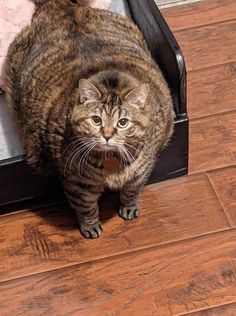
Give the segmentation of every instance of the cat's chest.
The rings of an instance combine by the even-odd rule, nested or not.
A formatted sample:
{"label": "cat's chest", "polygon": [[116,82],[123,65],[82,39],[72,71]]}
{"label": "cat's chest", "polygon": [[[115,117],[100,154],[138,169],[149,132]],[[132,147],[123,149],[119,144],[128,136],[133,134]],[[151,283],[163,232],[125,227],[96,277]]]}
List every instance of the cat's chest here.
{"label": "cat's chest", "polygon": [[124,166],[118,157],[114,155],[110,154],[111,155],[104,155],[97,160],[96,161],[96,165],[97,166],[93,165],[94,175],[99,182],[102,182],[102,186],[103,185],[112,189],[120,189],[130,177],[131,175],[129,171],[130,169]]}
{"label": "cat's chest", "polygon": [[121,163],[119,159],[117,157],[113,156],[109,156],[107,157],[103,157],[103,159],[101,161],[101,165],[104,172],[111,173],[119,173],[119,172],[121,169]]}
{"label": "cat's chest", "polygon": [[105,175],[108,174],[117,174],[121,171],[123,167],[120,160],[115,154],[109,152],[96,157],[94,158],[93,156],[90,160],[90,164],[96,169],[99,169],[101,173]]}

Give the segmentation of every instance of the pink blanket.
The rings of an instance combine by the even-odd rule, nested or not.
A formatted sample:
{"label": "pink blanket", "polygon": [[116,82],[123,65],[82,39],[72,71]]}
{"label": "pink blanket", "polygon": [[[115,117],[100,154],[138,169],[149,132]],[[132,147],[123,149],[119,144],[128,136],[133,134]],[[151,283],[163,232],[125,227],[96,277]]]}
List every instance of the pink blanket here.
{"label": "pink blanket", "polygon": [[[4,89],[4,64],[8,49],[9,45],[13,40],[16,35],[26,26],[30,23],[31,17],[34,11],[34,4],[29,0],[10,0],[4,1],[0,0],[0,88]],[[88,3],[91,7],[95,7],[104,9],[108,9],[109,5],[112,0],[89,0]]]}

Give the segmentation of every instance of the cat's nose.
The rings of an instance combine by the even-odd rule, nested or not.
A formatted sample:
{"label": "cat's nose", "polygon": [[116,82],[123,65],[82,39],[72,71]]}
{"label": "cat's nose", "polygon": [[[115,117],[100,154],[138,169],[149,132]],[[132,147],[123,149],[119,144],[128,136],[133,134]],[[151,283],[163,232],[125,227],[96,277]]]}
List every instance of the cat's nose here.
{"label": "cat's nose", "polygon": [[112,138],[114,134],[114,130],[110,128],[104,128],[103,132],[103,136],[104,138],[107,142]]}
{"label": "cat's nose", "polygon": [[112,135],[105,135],[103,136],[107,142],[112,138]]}

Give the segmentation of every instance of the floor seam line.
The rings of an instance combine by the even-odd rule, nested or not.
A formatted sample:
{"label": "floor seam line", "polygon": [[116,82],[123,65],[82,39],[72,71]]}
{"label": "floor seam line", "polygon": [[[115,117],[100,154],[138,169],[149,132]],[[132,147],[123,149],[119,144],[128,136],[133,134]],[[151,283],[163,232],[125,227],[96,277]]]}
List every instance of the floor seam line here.
{"label": "floor seam line", "polygon": [[190,315],[191,316],[192,313],[201,312],[201,311],[206,312],[204,311],[212,310],[219,307],[228,306],[233,304],[236,303],[236,300],[231,301],[233,302],[224,303],[226,304],[212,305],[212,306],[200,309],[197,309],[190,312],[184,313],[173,315],[174,316],[186,316]]}
{"label": "floor seam line", "polygon": [[236,17],[234,18],[233,18],[226,20],[218,21],[203,25],[197,26],[188,27],[184,29],[178,30],[172,30],[172,31],[174,34],[175,36],[175,34],[183,32],[187,30],[193,30],[199,28],[199,29],[204,27],[208,27],[214,25],[212,26],[219,24],[224,24],[222,23],[226,24],[226,23],[235,21],[236,23]]}
{"label": "floor seam line", "polygon": [[190,116],[189,121],[194,121],[210,117],[221,115],[228,114],[226,115],[231,114],[235,112],[236,114],[236,109],[232,109],[234,110],[230,110],[218,113],[214,113],[207,115],[194,118],[191,118]]}
{"label": "floor seam line", "polygon": [[215,189],[210,177],[208,174],[208,172],[206,172],[206,174],[208,178],[212,188],[214,192],[216,197],[220,204],[224,214],[225,214],[225,216],[229,223],[230,227],[234,228],[232,227],[234,227],[233,223],[231,223],[231,219],[229,214],[228,213],[225,209],[221,200],[216,190]]}

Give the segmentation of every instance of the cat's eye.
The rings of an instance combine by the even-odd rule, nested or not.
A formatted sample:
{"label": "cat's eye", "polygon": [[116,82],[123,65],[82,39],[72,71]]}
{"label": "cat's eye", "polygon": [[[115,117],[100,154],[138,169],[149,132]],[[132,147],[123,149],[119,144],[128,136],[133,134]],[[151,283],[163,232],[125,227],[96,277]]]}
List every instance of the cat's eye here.
{"label": "cat's eye", "polygon": [[91,120],[93,124],[93,125],[97,126],[101,126],[102,124],[102,119],[98,116],[92,116]]}
{"label": "cat's eye", "polygon": [[126,118],[123,118],[119,120],[117,124],[118,127],[121,128],[126,128],[128,126],[129,122],[130,121]]}

